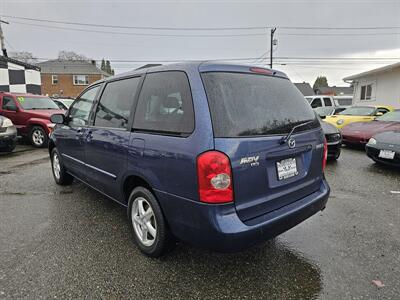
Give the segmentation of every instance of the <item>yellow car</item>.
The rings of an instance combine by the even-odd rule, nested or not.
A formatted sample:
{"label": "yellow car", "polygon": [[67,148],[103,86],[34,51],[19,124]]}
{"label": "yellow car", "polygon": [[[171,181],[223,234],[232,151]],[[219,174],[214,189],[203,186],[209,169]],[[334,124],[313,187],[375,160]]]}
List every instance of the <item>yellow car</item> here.
{"label": "yellow car", "polygon": [[391,106],[387,105],[373,105],[369,106],[353,106],[348,108],[336,115],[328,116],[323,120],[333,125],[338,129],[342,128],[347,125],[354,122],[369,122],[374,120],[378,116],[380,116],[395,109]]}

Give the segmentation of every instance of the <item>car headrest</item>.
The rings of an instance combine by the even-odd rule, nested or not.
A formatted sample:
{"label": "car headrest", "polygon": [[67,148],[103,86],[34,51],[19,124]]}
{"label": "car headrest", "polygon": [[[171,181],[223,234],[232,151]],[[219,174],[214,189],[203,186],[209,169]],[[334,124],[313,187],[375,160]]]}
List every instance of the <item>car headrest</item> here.
{"label": "car headrest", "polygon": [[179,100],[175,97],[174,97],[169,96],[165,98],[163,102],[163,106],[164,108],[173,109],[179,109],[181,105],[180,106]]}

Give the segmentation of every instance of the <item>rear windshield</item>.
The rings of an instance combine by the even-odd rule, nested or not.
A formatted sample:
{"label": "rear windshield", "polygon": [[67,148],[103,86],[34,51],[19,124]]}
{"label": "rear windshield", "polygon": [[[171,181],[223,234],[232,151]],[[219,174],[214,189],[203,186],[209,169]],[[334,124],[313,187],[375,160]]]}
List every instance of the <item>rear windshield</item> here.
{"label": "rear windshield", "polygon": [[204,83],[210,107],[215,137],[234,137],[255,136],[275,134],[286,134],[295,126],[307,121],[314,120],[309,125],[299,128],[298,131],[306,130],[320,126],[315,114],[303,96],[293,84],[288,79],[256,74],[216,72],[202,73],[202,78]]}
{"label": "rear windshield", "polygon": [[51,98],[45,97],[33,97],[17,96],[17,99],[23,109],[27,110],[42,109],[56,109],[58,110],[59,108],[56,103],[51,100]]}

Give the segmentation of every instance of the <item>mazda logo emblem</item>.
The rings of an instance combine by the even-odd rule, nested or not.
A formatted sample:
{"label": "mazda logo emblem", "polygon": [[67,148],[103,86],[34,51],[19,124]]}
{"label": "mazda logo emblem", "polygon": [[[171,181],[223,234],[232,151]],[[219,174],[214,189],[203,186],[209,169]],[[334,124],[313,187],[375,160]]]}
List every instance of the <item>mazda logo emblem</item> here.
{"label": "mazda logo emblem", "polygon": [[293,139],[289,139],[288,144],[289,148],[294,148],[295,146],[295,140]]}

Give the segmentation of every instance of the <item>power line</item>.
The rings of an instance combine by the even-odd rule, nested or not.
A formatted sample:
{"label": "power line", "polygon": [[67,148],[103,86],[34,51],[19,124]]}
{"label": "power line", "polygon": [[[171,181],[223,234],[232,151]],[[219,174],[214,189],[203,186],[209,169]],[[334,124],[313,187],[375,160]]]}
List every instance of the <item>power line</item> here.
{"label": "power line", "polygon": [[375,36],[394,35],[400,35],[400,32],[383,32],[379,33],[334,33],[330,34],[322,33],[278,33],[279,35],[290,36],[328,36],[326,37],[333,36]]}
{"label": "power line", "polygon": [[125,32],[99,30],[89,29],[73,28],[69,27],[53,26],[50,27],[46,25],[35,24],[16,21],[13,21],[12,24],[17,24],[37,27],[49,29],[57,29],[75,31],[84,32],[88,32],[106,34],[128,35],[135,36],[146,36],[169,37],[232,37],[255,36],[265,36],[265,34],[259,34],[255,33],[251,34],[215,34],[211,35],[207,34],[198,34],[194,35],[188,34],[169,34],[147,33]]}
{"label": "power line", "polygon": [[297,57],[279,56],[281,57],[276,57],[276,59],[285,59],[289,60],[293,59],[310,60],[359,60],[363,61],[374,60],[400,60],[400,57],[374,57],[376,58],[368,57]]}
{"label": "power line", "polygon": [[200,30],[198,31],[219,30],[223,31],[226,30],[264,30],[267,28],[264,26],[242,27],[159,27],[137,26],[113,25],[86,23],[76,22],[60,21],[45,19],[41,19],[22,17],[16,16],[2,15],[2,17],[13,19],[26,20],[30,21],[52,23],[57,24],[76,25],[81,26],[98,27],[107,28],[128,29],[151,30],[163,30],[172,31],[176,30],[183,31],[193,31]]}
{"label": "power line", "polygon": [[[360,62],[371,63],[369,64],[376,63],[382,64],[400,60],[400,58],[354,58],[332,57],[275,57],[277,63],[298,64],[308,64],[306,65],[314,64],[318,65],[319,64],[323,65],[330,64],[359,64]],[[189,62],[212,61],[257,61],[266,54],[256,57],[230,58],[206,59],[167,59],[163,60],[157,59],[156,60],[150,59],[140,60],[118,59],[107,59],[111,62],[118,63],[136,63],[159,62],[159,63],[166,62]],[[53,60],[57,60],[57,58],[35,58],[42,61]],[[99,62],[103,59],[88,59]],[[79,64],[75,64],[78,66]]]}
{"label": "power line", "polygon": [[211,31],[215,30],[219,31],[230,30],[264,30],[268,28],[276,27],[280,29],[303,30],[372,30],[395,29],[399,29],[400,26],[381,26],[359,27],[322,27],[300,26],[273,26],[269,25],[261,26],[237,27],[170,27],[136,26],[116,25],[112,24],[108,25],[104,24],[87,23],[62,21],[53,20],[22,17],[18,16],[2,15],[2,17],[13,19],[26,20],[38,22],[42,22],[58,24],[62,24],[84,26],[97,27],[108,28],[129,29],[152,30],[163,30],[172,31],[176,30],[181,31],[206,31],[210,30]]}
{"label": "power line", "polygon": [[[262,33],[252,33],[230,34],[194,34],[173,34],[151,33],[124,32],[87,29],[56,26],[50,26],[45,25],[28,23],[16,21],[13,21],[12,24],[17,24],[21,25],[37,27],[49,29],[56,29],[73,31],[82,32],[86,32],[106,34],[128,35],[133,36],[145,36],[168,37],[197,37],[201,38],[206,37],[235,37],[258,36],[266,36]],[[335,33],[331,34],[317,33],[279,33],[280,36],[323,36],[327,37],[332,36],[379,36],[396,35],[400,35],[400,32],[384,32],[382,33]]]}

